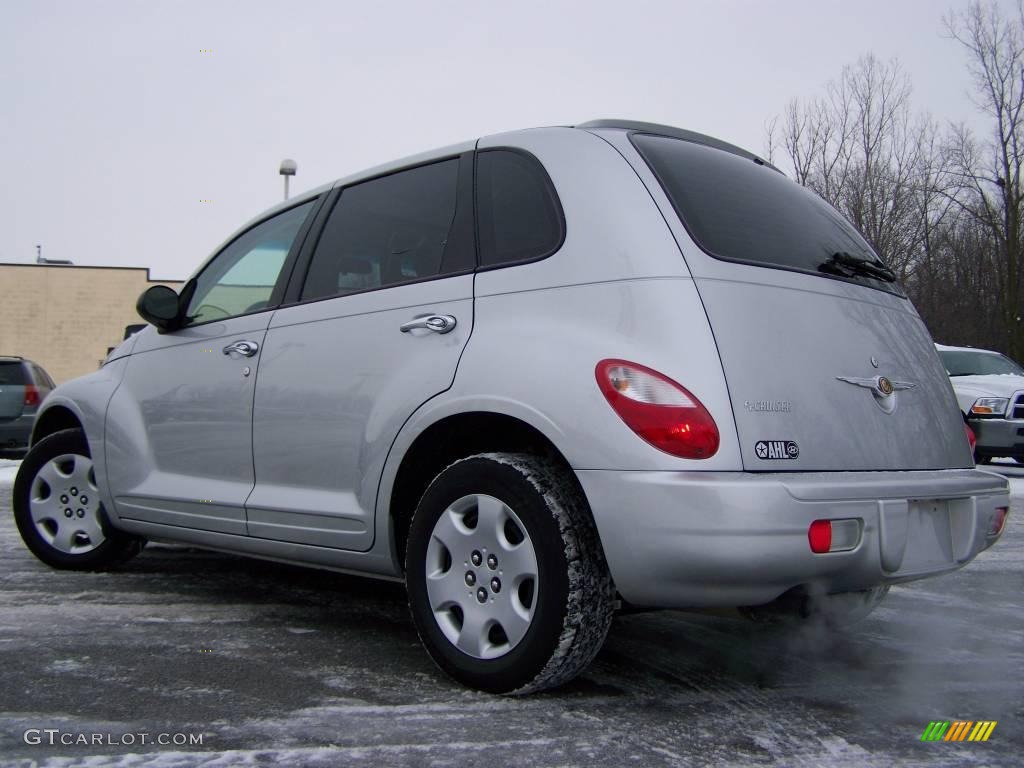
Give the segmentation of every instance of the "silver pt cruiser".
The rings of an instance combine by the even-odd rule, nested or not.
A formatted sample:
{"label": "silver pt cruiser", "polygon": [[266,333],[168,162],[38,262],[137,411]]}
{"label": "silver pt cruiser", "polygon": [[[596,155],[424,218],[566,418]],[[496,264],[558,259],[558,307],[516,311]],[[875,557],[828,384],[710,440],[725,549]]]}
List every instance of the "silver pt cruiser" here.
{"label": "silver pt cruiser", "polygon": [[488,691],[525,693],[559,685],[581,672],[598,652],[617,608],[736,607],[755,619],[820,614],[846,620],[867,613],[893,584],[947,573],[966,564],[1001,535],[1009,505],[1006,480],[975,468],[956,400],[926,328],[889,270],[838,212],[755,155],[713,138],[664,126],[616,120],[492,135],[347,177],[271,209],[235,233],[176,294],[166,286],[148,289],[137,306],[150,325],[115,349],[99,371],[59,386],[44,403],[14,489],[15,518],[26,545],[43,561],[58,568],[97,569],[120,564],[156,539],[405,582],[415,626],[435,663],[462,683]]}

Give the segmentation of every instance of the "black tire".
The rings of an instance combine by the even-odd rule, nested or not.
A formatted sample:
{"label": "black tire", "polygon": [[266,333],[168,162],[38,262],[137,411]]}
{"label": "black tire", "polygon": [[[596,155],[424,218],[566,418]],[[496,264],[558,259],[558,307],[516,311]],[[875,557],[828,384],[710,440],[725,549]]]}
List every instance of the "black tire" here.
{"label": "black tire", "polygon": [[836,629],[846,628],[865,618],[878,606],[888,593],[888,585],[862,591],[811,596],[797,592],[786,593],[776,601],[765,605],[742,607],[738,609],[741,615],[758,623],[775,624],[798,624],[810,622],[819,622]]}
{"label": "black tire", "polygon": [[[116,530],[110,524],[98,496],[88,443],[81,429],[68,429],[53,434],[33,445],[20,466],[13,488],[14,521],[25,544],[38,559],[55,568],[74,570],[102,570],[124,563],[139,553],[145,545],[144,539]],[[52,493],[56,506],[68,506],[51,518],[33,519],[33,509],[39,517],[47,512],[43,511]],[[68,545],[62,548],[59,542],[66,537]],[[65,469],[70,473],[66,478],[58,473]]]}
{"label": "black tire", "polygon": [[[530,455],[490,453],[472,456],[450,465],[435,478],[422,497],[411,522],[406,559],[406,577],[411,613],[420,637],[430,656],[443,671],[466,686],[494,693],[526,694],[562,685],[583,671],[602,647],[612,619],[615,594],[598,535],[581,490],[550,463]],[[442,515],[455,505],[481,496],[499,500],[505,512],[512,511],[527,535],[524,540],[535,554],[537,580],[527,590],[533,612],[527,628],[514,645],[495,619],[477,619],[480,624],[499,628],[498,648],[509,648],[496,658],[475,657],[462,650],[445,634],[432,607],[427,584],[428,544],[442,540],[434,535]],[[445,549],[455,585],[463,577],[462,568],[481,574],[465,584],[478,589],[496,572],[472,565],[472,554]],[[450,609],[455,622],[462,623],[464,610],[476,610],[474,589],[469,588],[464,602]],[[483,601],[480,612],[503,610]],[[490,594],[490,604],[506,596]],[[461,633],[462,628],[449,626],[448,631]],[[469,535],[476,535],[475,524]]]}

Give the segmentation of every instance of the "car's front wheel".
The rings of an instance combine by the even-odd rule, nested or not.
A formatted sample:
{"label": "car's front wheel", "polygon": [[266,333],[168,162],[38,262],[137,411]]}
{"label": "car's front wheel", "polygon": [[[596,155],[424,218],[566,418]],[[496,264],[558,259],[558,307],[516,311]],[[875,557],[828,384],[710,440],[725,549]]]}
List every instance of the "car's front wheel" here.
{"label": "car's front wheel", "polygon": [[496,453],[475,455],[452,464],[435,478],[421,499],[411,523],[406,558],[406,577],[412,616],[425,647],[440,668],[465,685],[495,693],[527,693],[557,686],[576,676],[588,665],[603,644],[613,614],[614,590],[593,522],[580,491],[550,464],[530,455]]}
{"label": "car's front wheel", "polygon": [[52,434],[33,445],[21,465],[12,491],[15,521],[25,545],[42,561],[56,568],[79,570],[98,570],[122,563],[139,553],[145,544],[144,540],[112,528],[106,518],[87,441],[81,429],[69,429]]}

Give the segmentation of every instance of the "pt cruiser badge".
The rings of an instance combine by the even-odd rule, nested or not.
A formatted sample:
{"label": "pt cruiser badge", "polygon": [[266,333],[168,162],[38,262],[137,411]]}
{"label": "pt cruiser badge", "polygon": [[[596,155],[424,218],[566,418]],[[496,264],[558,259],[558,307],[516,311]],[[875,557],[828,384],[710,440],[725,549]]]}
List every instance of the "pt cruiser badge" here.
{"label": "pt cruiser badge", "polygon": [[916,384],[907,382],[893,381],[884,376],[864,378],[837,376],[838,380],[861,387],[869,389],[880,408],[888,415],[896,411],[897,403],[895,392],[915,388]]}

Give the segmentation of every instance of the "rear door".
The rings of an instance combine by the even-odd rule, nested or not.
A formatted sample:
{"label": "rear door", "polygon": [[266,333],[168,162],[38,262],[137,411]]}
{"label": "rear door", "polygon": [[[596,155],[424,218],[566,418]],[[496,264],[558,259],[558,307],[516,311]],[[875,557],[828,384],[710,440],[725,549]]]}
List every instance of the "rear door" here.
{"label": "rear door", "polygon": [[619,145],[634,163],[676,234],[710,320],[728,385],[746,470],[907,470],[973,466],[955,399],[930,337],[915,309],[858,232],[824,201],[751,156],[683,139],[636,133]]}
{"label": "rear door", "polygon": [[354,184],[336,193],[304,277],[297,280],[293,306],[282,307],[270,322],[258,374],[253,423],[255,486],[246,505],[250,536],[363,552],[372,547],[375,500],[383,464],[400,427],[423,402],[451,386],[459,359],[472,329],[475,255],[471,198],[473,158],[469,152]]}

